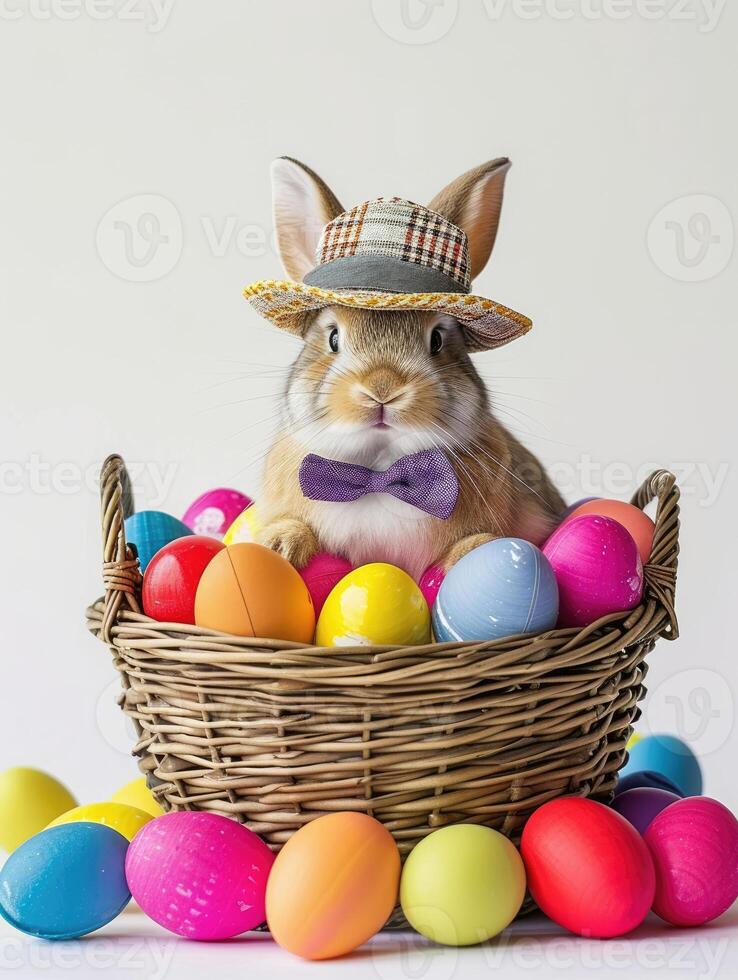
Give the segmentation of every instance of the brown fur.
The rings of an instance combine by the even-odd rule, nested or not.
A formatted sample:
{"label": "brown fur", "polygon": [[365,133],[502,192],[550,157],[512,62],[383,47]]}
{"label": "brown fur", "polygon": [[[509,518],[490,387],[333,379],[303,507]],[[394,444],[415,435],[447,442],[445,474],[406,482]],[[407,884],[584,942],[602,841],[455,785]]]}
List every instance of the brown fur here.
{"label": "brown fur", "polygon": [[[304,318],[304,346],[291,371],[285,393],[284,428],[267,458],[261,508],[264,527],[258,539],[301,567],[319,550],[331,550],[338,522],[349,552],[356,544],[350,522],[361,513],[359,502],[347,505],[312,501],[302,496],[298,479],[299,466],[307,452],[323,453],[321,440],[330,439],[331,456],[382,468],[406,451],[437,446],[446,452],[457,473],[460,490],[456,508],[447,521],[421,515],[417,523],[418,550],[414,553],[411,525],[396,513],[387,519],[386,540],[382,539],[383,511],[377,510],[377,554],[365,560],[386,560],[398,542],[390,539],[399,532],[406,535],[408,555],[395,560],[417,575],[419,560],[440,562],[447,569],[474,547],[497,536],[521,536],[538,543],[545,538],[565,505],[536,458],[494,417],[485,387],[468,356],[462,327],[456,321],[427,312],[378,312],[337,307]],[[330,220],[340,205],[321,180],[294,160],[275,164],[275,213],[282,228],[277,240],[289,275],[304,274],[310,250],[303,237],[298,244],[290,228],[309,228]],[[496,160],[462,176],[437,196],[432,205],[467,230],[475,273],[485,264],[494,242],[508,161]],[[431,330],[442,329],[443,347],[436,356],[429,353]],[[328,340],[332,329],[339,329],[339,356],[331,352]],[[316,209],[285,224],[290,207]],[[392,429],[376,432],[371,425],[384,416]]]}

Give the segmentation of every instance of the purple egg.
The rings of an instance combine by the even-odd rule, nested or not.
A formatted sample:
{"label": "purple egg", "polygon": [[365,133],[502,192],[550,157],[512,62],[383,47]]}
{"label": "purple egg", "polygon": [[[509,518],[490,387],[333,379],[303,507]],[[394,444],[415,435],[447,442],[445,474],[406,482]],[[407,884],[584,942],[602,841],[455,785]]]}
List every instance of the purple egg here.
{"label": "purple egg", "polygon": [[558,627],[584,627],[609,614],[629,610],[639,604],[643,589],[643,569],[637,546],[632,536],[622,525],[612,519],[594,515],[585,515],[568,521],[557,529],[546,542],[543,552],[553,568],[558,582],[560,600]]}
{"label": "purple egg", "polygon": [[640,834],[644,834],[654,817],[669,805],[682,799],[677,795],[662,789],[646,787],[642,787],[629,790],[615,797],[610,807],[631,823]]}
{"label": "purple egg", "polygon": [[221,539],[231,525],[242,512],[252,504],[251,498],[239,491],[227,488],[217,488],[205,492],[189,506],[183,517],[183,523],[196,534]]}
{"label": "purple egg", "polygon": [[581,498],[568,506],[561,514],[561,524],[565,520],[578,508],[584,504],[594,500],[601,499],[594,496]]}

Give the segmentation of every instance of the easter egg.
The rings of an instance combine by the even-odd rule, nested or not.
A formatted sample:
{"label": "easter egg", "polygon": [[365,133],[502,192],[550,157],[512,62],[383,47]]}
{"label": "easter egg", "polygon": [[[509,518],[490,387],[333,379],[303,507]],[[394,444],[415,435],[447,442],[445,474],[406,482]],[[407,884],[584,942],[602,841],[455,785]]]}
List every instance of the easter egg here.
{"label": "easter egg", "polygon": [[611,805],[612,809],[620,813],[642,836],[656,815],[672,803],[677,802],[681,797],[667,790],[648,787],[639,787],[627,791],[616,796]]}
{"label": "easter egg", "polygon": [[719,802],[705,797],[691,797],[676,802],[660,812],[652,821],[645,834],[645,841],[652,856],[656,872],[656,892],[652,910],[661,918],[676,926],[696,926],[713,920],[731,907],[738,897],[738,822],[733,814]]}
{"label": "easter egg", "polygon": [[326,553],[320,553],[315,555],[299,573],[306,585],[311,596],[316,617],[319,615],[327,597],[338,582],[354,568],[346,559]]}
{"label": "easter egg", "polygon": [[681,798],[685,795],[673,781],[655,771],[635,771],[623,777],[622,771],[614,792],[615,797],[632,789],[644,787],[661,789],[674,794]]}
{"label": "easter egg", "polygon": [[195,600],[195,621],[198,626],[236,635],[278,639],[307,644],[312,643],[315,619],[311,597],[305,584],[293,566],[274,551],[257,544],[244,542],[225,548],[212,559],[201,577]]}
{"label": "easter egg", "polygon": [[70,823],[83,821],[102,824],[111,828],[130,841],[143,826],[154,818],[151,814],[125,804],[107,801],[107,802],[88,804],[76,807],[58,817],[48,825],[52,827]]}
{"label": "easter egg", "polygon": [[629,532],[636,543],[642,563],[647,564],[652,549],[655,525],[652,519],[642,510],[636,506],[619,500],[594,499],[582,503],[571,512],[570,519],[586,515],[595,515],[609,518],[618,522]]}
{"label": "easter egg", "polygon": [[612,519],[591,515],[570,519],[559,527],[546,542],[543,552],[552,565],[558,583],[560,603],[558,623],[560,627],[584,627],[611,613],[624,611],[639,605],[643,589],[643,568],[635,541],[623,526]]}
{"label": "easter egg", "polygon": [[149,813],[153,816],[160,816],[164,812],[162,808],[157,802],[147,784],[144,776],[140,776],[126,784],[111,796],[111,801],[125,804]]}
{"label": "easter egg", "polygon": [[521,852],[525,865],[530,893],[542,911],[558,924],[576,934],[598,938],[607,938],[622,935],[637,927],[647,915],[653,900],[655,888],[655,873],[649,851],[639,833],[619,814],[600,803],[583,798],[567,797],[550,801],[534,812],[525,825],[521,841]]}
{"label": "easter egg", "polygon": [[407,573],[392,565],[384,563],[371,563],[357,568],[344,577],[333,589],[326,600],[319,618],[316,633],[316,645],[321,646],[396,645],[424,644],[430,642],[430,616],[428,607],[417,585]]}
{"label": "easter egg", "polygon": [[75,939],[98,929],[119,915],[130,899],[124,868],[128,841],[116,831],[98,823],[76,822],[47,829],[26,841],[8,859],[0,872],[0,914],[14,927],[25,933],[46,939]]}
{"label": "easter egg", "polygon": [[218,488],[207,491],[197,498],[187,509],[182,519],[183,523],[192,530],[194,534],[208,536],[220,540],[239,515],[253,503],[251,498],[237,490],[226,488]]}
{"label": "easter egg", "polygon": [[558,590],[553,570],[541,551],[532,543],[516,538],[499,538],[476,548],[463,557],[450,569],[441,585],[433,609],[433,629],[437,642],[454,641],[492,640],[516,634],[533,634],[554,628],[558,613]]}
{"label": "easter egg", "polygon": [[392,913],[397,897],[400,873],[400,855],[395,841],[383,825],[368,815],[355,812],[337,812],[316,819],[303,826],[289,839],[277,856],[267,886],[266,906],[268,927],[275,941],[290,952],[307,959],[318,960],[340,956],[355,949],[378,932]]}
{"label": "easter egg", "polygon": [[626,748],[629,750],[638,742],[642,740],[643,736],[637,732],[633,732],[630,736],[626,745]]}
{"label": "easter egg", "polygon": [[237,517],[227,530],[223,538],[223,543],[227,546],[238,543],[247,542],[254,542],[262,525],[258,505],[253,503]]}
{"label": "easter egg", "polygon": [[195,623],[195,595],[203,572],[214,556],[225,547],[221,542],[211,537],[194,534],[171,542],[156,553],[149,563],[144,574],[142,589],[142,599],[144,611],[148,616],[162,622]]}
{"label": "easter egg", "polygon": [[42,830],[56,817],[76,806],[77,802],[64,785],[46,773],[32,768],[16,767],[0,772],[0,847],[9,852]]}
{"label": "easter egg", "polygon": [[132,894],[143,911],[156,922],[173,933],[194,940],[217,940],[232,937],[260,925],[265,919],[264,899],[267,879],[275,857],[267,846],[253,831],[222,815],[206,812],[182,811],[168,813],[149,822],[131,842],[126,859],[126,873]]}
{"label": "easter egg", "polygon": [[644,770],[656,772],[673,782],[680,790],[682,796],[696,796],[702,793],[702,775],[699,761],[686,743],[677,737],[665,734],[653,734],[645,737],[630,749],[628,761],[620,772],[621,780],[633,773]]}
{"label": "easter egg", "polygon": [[183,523],[173,516],[159,511],[150,510],[135,513],[127,518],[124,523],[126,540],[128,544],[134,544],[138,555],[141,572],[145,572],[149,562],[158,551],[172,541],[185,536],[191,535],[192,531]]}
{"label": "easter egg", "polygon": [[429,607],[432,608],[446,573],[439,565],[431,565],[423,573],[419,581],[419,587]]}
{"label": "easter egg", "polygon": [[488,827],[460,824],[439,829],[423,839],[410,853],[402,871],[400,899],[405,916],[414,929],[433,941],[450,946],[463,946],[480,943],[496,935],[510,924],[519,911],[525,896],[526,878],[523,862],[515,846],[503,835]]}

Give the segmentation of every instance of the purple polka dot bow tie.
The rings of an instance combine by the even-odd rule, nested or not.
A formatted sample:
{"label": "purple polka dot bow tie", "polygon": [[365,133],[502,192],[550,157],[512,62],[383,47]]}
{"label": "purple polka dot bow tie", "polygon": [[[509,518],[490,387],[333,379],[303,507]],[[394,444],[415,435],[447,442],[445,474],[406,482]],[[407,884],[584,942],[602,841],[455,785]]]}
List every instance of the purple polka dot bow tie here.
{"label": "purple polka dot bow tie", "polygon": [[314,454],[306,455],[301,464],[299,474],[300,486],[305,497],[314,500],[341,502],[354,501],[369,493],[388,493],[440,519],[446,519],[453,513],[459,490],[457,475],[447,457],[439,450],[427,450],[401,457],[385,471],[376,471],[360,465],[327,459]]}

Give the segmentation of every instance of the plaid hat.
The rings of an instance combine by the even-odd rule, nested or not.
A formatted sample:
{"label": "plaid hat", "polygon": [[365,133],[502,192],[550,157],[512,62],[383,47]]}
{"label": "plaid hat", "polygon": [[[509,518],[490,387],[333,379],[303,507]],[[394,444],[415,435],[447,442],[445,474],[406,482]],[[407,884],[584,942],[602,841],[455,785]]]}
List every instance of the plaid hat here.
{"label": "plaid hat", "polygon": [[315,268],[306,275],[302,283],[286,280],[263,280],[246,287],[243,294],[256,311],[280,327],[300,334],[303,313],[332,305],[381,310],[429,310],[452,315],[462,324],[471,350],[482,350],[500,346],[529,331],[531,320],[491,300],[471,294],[467,233],[436,212],[402,198],[377,198],[341,214],[324,227],[317,249]]}

